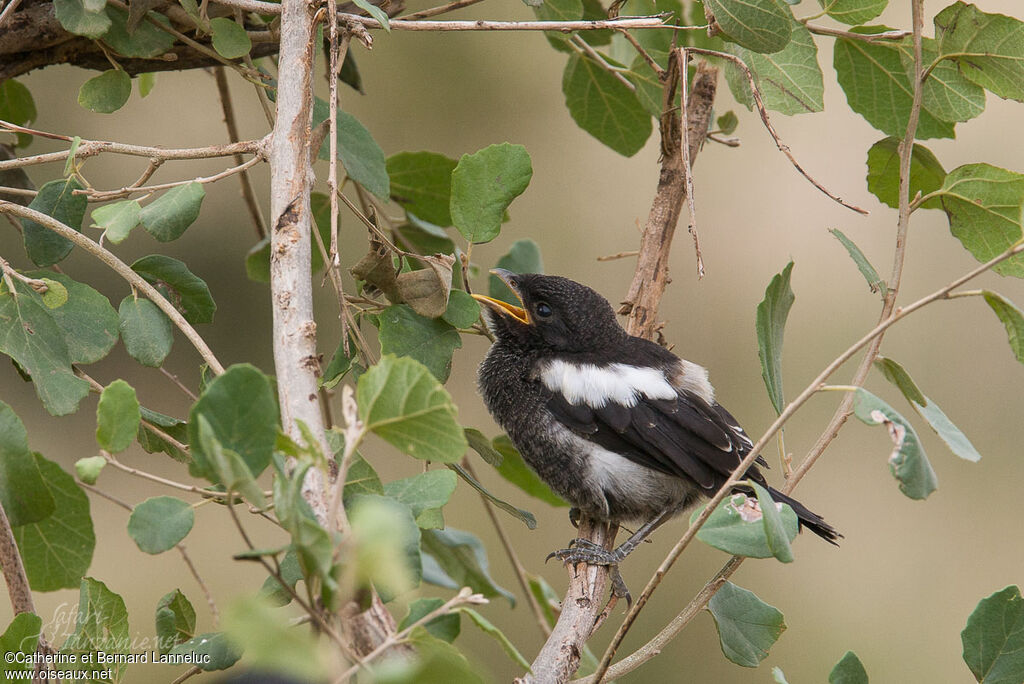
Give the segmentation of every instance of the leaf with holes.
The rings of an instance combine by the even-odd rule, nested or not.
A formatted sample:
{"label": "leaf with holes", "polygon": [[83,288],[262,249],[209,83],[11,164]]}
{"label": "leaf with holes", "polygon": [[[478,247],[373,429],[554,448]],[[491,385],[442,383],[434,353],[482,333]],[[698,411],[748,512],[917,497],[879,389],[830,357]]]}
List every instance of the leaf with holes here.
{"label": "leaf with holes", "polygon": [[937,477],[929,462],[915,430],[906,419],[885,402],[866,390],[859,388],[855,391],[854,404],[854,413],[861,421],[869,425],[884,425],[895,446],[889,458],[890,471],[899,482],[900,491],[910,498],[919,500],[925,498],[937,488]]}

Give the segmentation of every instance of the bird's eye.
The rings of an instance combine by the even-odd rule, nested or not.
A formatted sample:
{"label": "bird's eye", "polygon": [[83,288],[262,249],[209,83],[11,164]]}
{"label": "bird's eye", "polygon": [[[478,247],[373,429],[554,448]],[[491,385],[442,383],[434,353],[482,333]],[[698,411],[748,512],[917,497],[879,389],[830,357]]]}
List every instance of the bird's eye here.
{"label": "bird's eye", "polygon": [[552,314],[552,310],[550,306],[545,302],[540,302],[535,305],[535,311],[538,316],[542,318],[549,318]]}

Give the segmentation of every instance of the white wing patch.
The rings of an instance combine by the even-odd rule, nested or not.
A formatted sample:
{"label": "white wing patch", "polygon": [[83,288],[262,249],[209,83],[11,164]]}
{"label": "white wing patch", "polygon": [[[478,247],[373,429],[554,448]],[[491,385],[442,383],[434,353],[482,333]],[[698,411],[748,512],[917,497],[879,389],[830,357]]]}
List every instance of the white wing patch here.
{"label": "white wing patch", "polygon": [[541,372],[541,380],[549,390],[561,393],[569,403],[574,405],[585,404],[597,410],[612,402],[629,407],[635,406],[641,395],[650,399],[672,399],[676,397],[676,391],[662,372],[654,368],[633,366],[628,364],[615,363],[604,366],[589,364],[575,364],[560,360],[554,360],[545,365]]}
{"label": "white wing patch", "polygon": [[677,373],[672,379],[672,383],[679,388],[690,392],[700,397],[710,405],[714,405],[714,390],[708,379],[708,373],[707,369],[695,363],[680,359]]}

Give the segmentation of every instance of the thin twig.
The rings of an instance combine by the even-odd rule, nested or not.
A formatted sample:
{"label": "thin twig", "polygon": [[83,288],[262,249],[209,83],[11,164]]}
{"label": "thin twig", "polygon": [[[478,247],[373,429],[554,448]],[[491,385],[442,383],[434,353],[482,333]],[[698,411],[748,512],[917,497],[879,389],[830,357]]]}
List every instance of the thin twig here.
{"label": "thin twig", "polygon": [[9,202],[0,200],[0,212],[31,220],[66,238],[87,252],[101,260],[131,285],[140,291],[163,311],[182,332],[215,374],[223,373],[224,369],[204,340],[167,299],[148,282],[112,253],[84,235],[47,215],[33,209]]}
{"label": "thin twig", "polygon": [[604,262],[616,260],[624,258],[634,257],[639,254],[639,250],[630,250],[608,255],[599,256],[595,259],[600,262]]}
{"label": "thin twig", "polygon": [[[229,140],[233,143],[240,139],[226,72],[222,66],[213,67],[214,75]],[[258,237],[260,239],[265,238],[267,234],[266,222],[258,203],[249,174],[246,170],[242,170],[239,177],[242,194]],[[241,153],[233,155],[236,166],[241,165],[243,161]]]}
{"label": "thin twig", "polygon": [[86,189],[79,189],[73,190],[73,194],[87,196],[90,202],[103,202],[139,193],[150,193],[193,183],[207,184],[215,182],[239,173],[244,173],[247,169],[264,160],[260,154],[257,154],[250,159],[237,166],[231,167],[211,176],[201,177],[148,186],[127,186],[117,190],[101,191]]}
{"label": "thin twig", "polygon": [[357,448],[366,432],[365,424],[359,419],[358,410],[351,385],[346,384],[342,389],[342,416],[345,421],[344,436],[345,442],[344,449],[332,491],[328,507],[328,520],[330,525],[336,525],[343,535],[347,535],[350,530],[347,514],[342,504],[343,498],[343,491],[346,483],[348,471]]}
{"label": "thin twig", "polygon": [[[544,637],[549,637],[552,631],[541,607],[529,586],[529,582],[526,571],[519,558],[500,520],[496,514],[492,502],[480,491],[479,496],[513,568],[517,579]],[[463,457],[461,465],[473,479],[479,481],[469,458]]]}
{"label": "thin twig", "polygon": [[869,211],[849,203],[832,193],[804,170],[792,153],[788,145],[784,144],[772,124],[769,117],[761,95],[752,73],[745,63],[736,56],[723,52],[693,47],[689,47],[685,49],[691,53],[711,56],[725,59],[735,64],[742,70],[746,77],[757,108],[763,123],[775,142],[777,147],[790,161],[794,168],[819,190],[831,199],[845,207],[863,215],[867,215]]}
{"label": "thin twig", "polygon": [[[257,140],[249,140],[235,143],[193,148],[166,148],[125,144],[120,142],[82,140],[76,152],[76,159],[82,159],[104,153],[109,153],[154,158],[165,160],[190,160],[232,156],[237,153],[247,154],[256,153],[262,149],[267,138]],[[71,150],[60,151],[0,161],[0,171],[52,162],[62,162],[67,160]],[[70,142],[72,138],[28,128],[0,120],[0,129]]]}
{"label": "thin twig", "polygon": [[171,684],[181,684],[192,677],[196,675],[200,674],[204,671],[197,666],[192,666],[183,673],[178,677],[176,679],[172,680]]}
{"label": "thin twig", "polygon": [[197,494],[207,498],[227,499],[229,493],[206,489],[172,480],[123,464],[112,455],[105,451],[100,451],[109,465],[131,475],[177,489]]}
{"label": "thin twig", "polygon": [[811,33],[853,40],[857,40],[870,43],[889,41],[898,41],[911,35],[912,32],[901,30],[895,30],[883,32],[875,34],[861,34],[850,31],[812,24],[808,21],[803,21],[804,25]]}
{"label": "thin twig", "polygon": [[33,198],[38,195],[38,191],[27,188],[19,188],[4,186],[0,186],[0,194],[7,195],[28,197]]}
{"label": "thin twig", "polygon": [[[688,230],[693,240],[698,280],[704,277],[705,273],[696,222],[696,214],[692,167],[690,156],[691,143],[689,138],[690,128],[687,126],[682,129],[683,141],[680,147],[682,158],[682,167],[684,175],[689,219]],[[688,74],[689,54],[686,48],[675,48],[674,55],[679,62],[679,75],[681,87],[681,116],[684,121],[689,120],[688,113],[689,98],[688,87]]]}
{"label": "thin twig", "polygon": [[741,141],[738,137],[724,138],[716,133],[712,132],[707,134],[707,139],[722,145],[733,148],[741,146]]}
{"label": "thin twig", "polygon": [[194,403],[198,398],[191,390],[180,381],[176,375],[170,372],[162,366],[159,369],[164,376],[166,377],[188,397]]}
{"label": "thin twig", "polygon": [[639,54],[657,74],[659,80],[664,79],[667,75],[667,71],[658,64],[657,62],[632,34],[621,28],[616,31],[624,36]]}
{"label": "thin twig", "polygon": [[608,63],[597,51],[578,35],[574,35],[569,39],[569,44],[579,51],[581,51],[591,58],[594,62],[617,80],[632,92],[636,92],[636,86],[623,75],[620,70]]}

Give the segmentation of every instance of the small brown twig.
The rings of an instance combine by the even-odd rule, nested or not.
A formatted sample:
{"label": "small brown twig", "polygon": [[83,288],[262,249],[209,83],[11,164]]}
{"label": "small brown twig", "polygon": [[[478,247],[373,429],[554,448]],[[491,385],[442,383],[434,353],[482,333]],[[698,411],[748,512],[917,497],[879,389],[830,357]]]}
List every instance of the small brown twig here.
{"label": "small brown twig", "polygon": [[624,36],[627,41],[631,44],[638,53],[655,72],[660,80],[667,78],[667,71],[658,64],[657,62],[632,34],[626,30],[621,28],[616,31]]}
{"label": "small brown twig", "polygon": [[148,186],[135,185],[123,187],[117,190],[101,191],[86,189],[79,189],[73,190],[73,194],[87,196],[89,202],[103,202],[139,193],[150,193],[193,183],[207,184],[218,181],[236,174],[244,173],[247,169],[264,160],[260,154],[256,154],[249,160],[213,175],[209,176],[183,180]]}
{"label": "small brown twig", "polygon": [[736,56],[723,52],[693,47],[689,47],[685,49],[691,53],[717,57],[728,60],[737,66],[745,75],[761,119],[779,150],[788,158],[795,169],[820,191],[834,201],[851,210],[863,215],[868,215],[869,211],[849,203],[832,193],[804,170],[792,153],[788,145],[784,144],[771,122],[759,90],[752,73],[745,63]]}
{"label": "small brown twig", "polygon": [[132,286],[140,291],[165,313],[182,332],[215,374],[219,375],[224,372],[224,368],[203,339],[172,304],[148,282],[140,276],[115,255],[86,236],[41,212],[9,202],[0,200],[0,212],[31,220],[66,238],[106,264]]}
{"label": "small brown twig", "polygon": [[614,67],[605,60],[597,51],[578,35],[574,35],[569,38],[569,43],[573,48],[591,58],[594,62],[617,80],[632,92],[636,92],[636,86],[625,77],[618,68]]}
{"label": "small brown twig", "polygon": [[639,250],[630,250],[608,255],[599,256],[595,259],[600,262],[604,262],[637,256],[639,254]]}
{"label": "small brown twig", "polygon": [[[224,120],[227,129],[230,142],[238,142],[240,138],[226,72],[223,66],[215,66],[213,70]],[[239,177],[242,195],[258,237],[260,239],[267,237],[267,229],[266,222],[261,210],[247,170],[241,170]],[[237,167],[243,163],[242,155],[237,153],[232,156]]]}
{"label": "small brown twig", "polygon": [[883,32],[875,34],[862,34],[853,32],[810,23],[809,21],[801,21],[810,32],[815,34],[873,43],[875,42],[898,41],[911,35],[913,32],[902,30],[895,30]]}
{"label": "small brown twig", "polygon": [[[695,196],[693,184],[693,178],[690,154],[691,145],[689,137],[690,129],[687,125],[683,130],[683,139],[680,147],[682,158],[682,169],[684,174],[687,205],[689,217],[688,230],[693,240],[698,280],[702,278],[705,274],[696,222]],[[689,98],[688,87],[688,74],[689,54],[686,48],[676,48],[673,52],[674,57],[679,61],[679,75],[681,87],[681,115],[684,120],[689,120],[688,113]]]}
{"label": "small brown twig", "polygon": [[166,377],[194,403],[198,398],[190,389],[181,382],[177,376],[166,369],[162,365],[159,369],[164,376]]}

